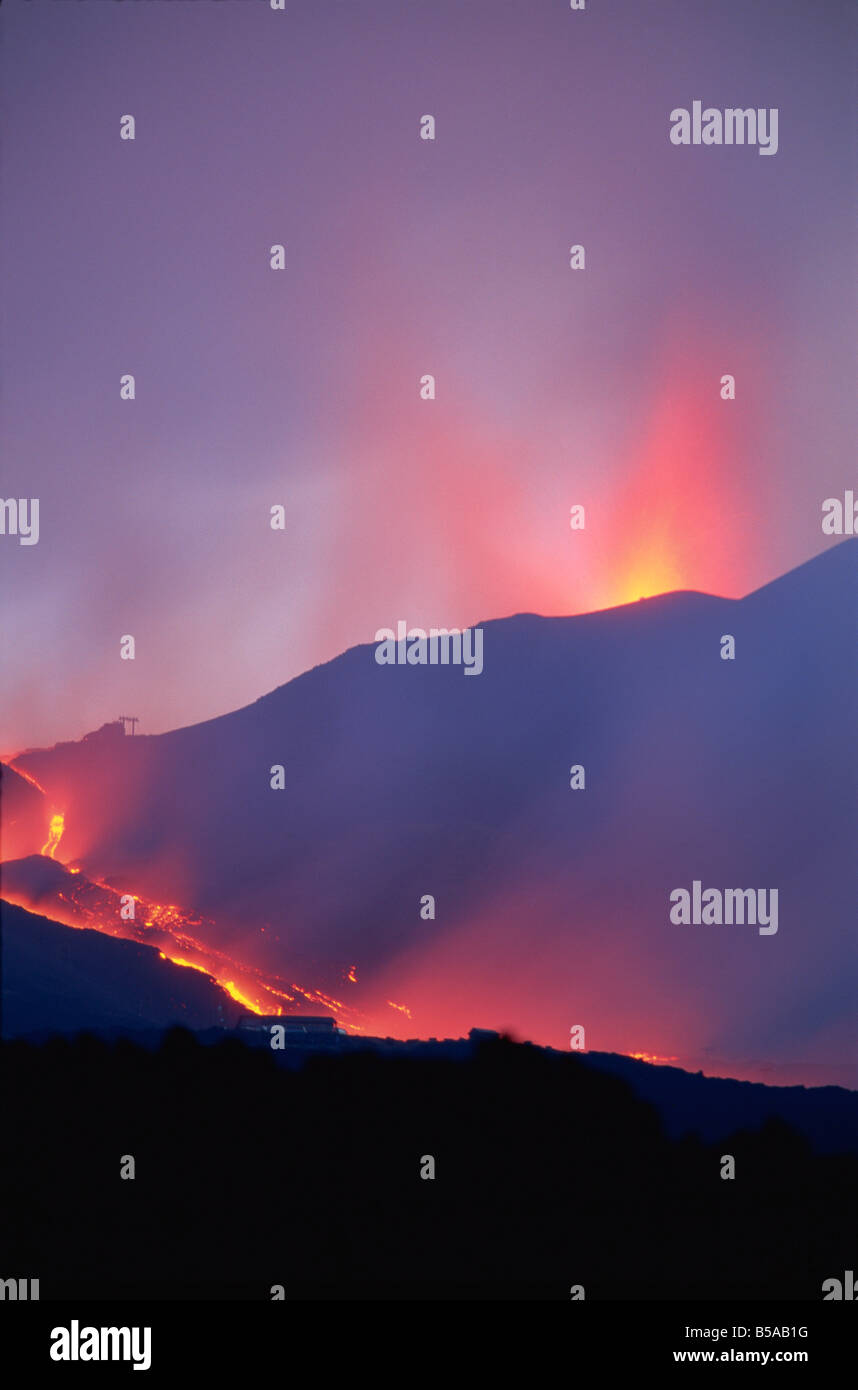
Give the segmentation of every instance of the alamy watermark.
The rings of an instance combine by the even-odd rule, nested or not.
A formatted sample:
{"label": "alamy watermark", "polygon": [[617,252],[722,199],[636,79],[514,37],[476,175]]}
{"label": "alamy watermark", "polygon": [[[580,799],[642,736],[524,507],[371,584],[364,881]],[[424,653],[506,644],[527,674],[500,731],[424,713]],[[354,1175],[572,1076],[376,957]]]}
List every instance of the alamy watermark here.
{"label": "alamy watermark", "polygon": [[133,1371],[148,1370],[151,1366],[151,1328],[80,1326],[79,1320],[73,1318],[69,1327],[57,1326],[51,1332],[50,1358],[56,1361],[133,1361]]}
{"label": "alamy watermark", "polygon": [[420,628],[409,628],[404,620],[398,620],[396,633],[390,628],[379,629],[375,635],[376,648],[375,657],[376,664],[417,665],[462,665],[466,675],[477,675],[483,671],[483,630],[479,628],[456,629],[432,628],[427,631]]}
{"label": "alamy watermark", "polygon": [[23,1301],[39,1301],[39,1278],[12,1278],[0,1278],[0,1300]]}
{"label": "alamy watermark", "polygon": [[[702,881],[694,880],[690,892],[684,888],[676,888],[670,892],[670,922],[674,924],[708,925],[713,924],[742,924],[759,925],[759,935],[772,935],[778,932],[778,889],[772,889],[703,889]],[[768,893],[768,911],[765,902]]]}
{"label": "alamy watermark", "polygon": [[703,101],[693,100],[691,111],[686,108],[676,108],[671,111],[669,138],[674,145],[757,145],[759,155],[774,155],[778,149],[778,108],[726,108],[723,112],[717,108],[703,108]]}
{"label": "alamy watermark", "polygon": [[39,539],[39,498],[0,499],[0,535],[18,535],[20,545],[35,545]]}

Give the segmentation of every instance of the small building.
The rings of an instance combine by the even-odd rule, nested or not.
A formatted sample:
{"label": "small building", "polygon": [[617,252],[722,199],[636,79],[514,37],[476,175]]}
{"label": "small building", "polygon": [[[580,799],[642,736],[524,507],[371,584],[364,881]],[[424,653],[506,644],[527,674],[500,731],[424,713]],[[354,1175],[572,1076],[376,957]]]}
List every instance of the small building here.
{"label": "small building", "polygon": [[336,1020],[332,1016],[288,1015],[276,1015],[272,1016],[244,1013],[237,1019],[236,1030],[240,1032],[269,1032],[274,1025],[284,1027],[286,1037],[337,1037],[342,1031],[337,1028]]}
{"label": "small building", "polygon": [[121,720],[117,720],[104,724],[96,730],[84,735],[82,741],[87,742],[112,740],[124,737],[125,733],[125,725]]}

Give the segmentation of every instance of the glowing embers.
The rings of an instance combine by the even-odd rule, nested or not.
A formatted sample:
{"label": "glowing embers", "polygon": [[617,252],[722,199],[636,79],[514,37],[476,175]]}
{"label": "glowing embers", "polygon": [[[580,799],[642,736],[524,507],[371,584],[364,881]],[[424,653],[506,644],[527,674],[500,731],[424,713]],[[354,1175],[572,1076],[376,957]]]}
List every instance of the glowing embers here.
{"label": "glowing embers", "polygon": [[[347,1022],[362,1015],[322,990],[307,988],[220,950],[212,943],[219,936],[217,923],[172,903],[155,903],[88,876],[79,866],[63,865],[56,859],[57,869],[46,886],[26,881],[13,892],[7,879],[3,886],[3,898],[74,929],[92,929],[109,936],[155,947],[163,958],[180,967],[191,968],[212,978],[236,1003],[257,1015],[282,1014],[284,1005],[294,1005],[297,995],[309,1004],[347,1016]],[[40,854],[53,860],[67,826],[65,813],[53,813],[48,836]],[[355,967],[351,967],[352,983],[356,980]]]}
{"label": "glowing embers", "polygon": [[214,978],[203,966],[181,958],[168,955],[162,951],[158,951],[159,956],[162,960],[169,961],[173,964],[179,967],[193,969],[199,972],[210,976],[210,978]]}
{"label": "glowing embers", "polygon": [[65,829],[65,818],[63,812],[52,815],[49,827],[49,837],[46,843],[42,846],[41,854],[53,858],[61,840]]}

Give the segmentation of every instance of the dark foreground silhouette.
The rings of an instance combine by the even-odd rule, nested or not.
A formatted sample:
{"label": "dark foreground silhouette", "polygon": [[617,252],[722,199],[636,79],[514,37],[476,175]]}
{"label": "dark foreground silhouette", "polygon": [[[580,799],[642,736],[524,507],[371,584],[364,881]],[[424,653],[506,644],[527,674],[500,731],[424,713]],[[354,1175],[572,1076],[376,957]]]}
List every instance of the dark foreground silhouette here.
{"label": "dark foreground silhouette", "polygon": [[[619,1079],[591,1069],[579,1059],[501,1040],[483,1042],[465,1059],[356,1055],[313,1056],[298,1070],[279,1063],[275,1054],[231,1039],[209,1047],[177,1029],[155,1050],[83,1037],[45,1043],[7,1042],[2,1049],[3,1169],[6,1214],[2,1277],[40,1278],[42,1299],[62,1296],[271,1298],[271,1285],[284,1285],[285,1295],[493,1297],[508,1293],[569,1298],[572,1285],[583,1285],[587,1298],[822,1298],[822,1282],[854,1267],[858,1157],[814,1154],[806,1140],[777,1120],[714,1145],[667,1138],[656,1112]],[[134,1155],[136,1178],[120,1179],[122,1156]],[[735,1157],[736,1179],[720,1177],[723,1154]],[[434,1181],[419,1176],[429,1154],[436,1160]]]}

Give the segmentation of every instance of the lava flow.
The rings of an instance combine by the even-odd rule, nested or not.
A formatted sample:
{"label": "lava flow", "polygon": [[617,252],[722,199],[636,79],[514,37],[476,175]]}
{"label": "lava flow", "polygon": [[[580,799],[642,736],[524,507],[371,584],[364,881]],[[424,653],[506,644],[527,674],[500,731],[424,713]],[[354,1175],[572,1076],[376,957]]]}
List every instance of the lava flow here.
{"label": "lava flow", "polygon": [[31,910],[48,913],[53,919],[69,927],[94,929],[106,934],[154,946],[164,958],[181,967],[192,968],[211,976],[230,997],[244,1008],[258,1014],[281,1015],[287,1005],[309,1005],[331,1011],[344,1021],[362,1016],[334,997],[248,965],[244,965],[204,940],[216,930],[214,922],[195,916],[174,904],[158,904],[131,894],[122,894],[106,884],[94,882],[74,869],[58,865],[65,877],[50,890],[35,895],[18,892],[7,874],[2,896]]}
{"label": "lava flow", "polygon": [[[77,869],[63,864],[54,858],[64,827],[64,817],[54,814],[42,856],[5,863],[1,896],[11,903],[49,917],[62,925],[78,929],[94,929],[107,935],[153,946],[171,963],[207,974],[237,1003],[256,1014],[279,1015],[296,1005],[334,1012],[340,1021],[355,1026],[363,1015],[330,995],[249,965],[244,965],[204,940],[217,934],[216,923],[189,913],[176,905],[155,903],[91,879]],[[54,861],[48,873],[47,860]]]}
{"label": "lava flow", "polygon": [[[61,925],[79,929],[93,929],[107,935],[154,946],[162,957],[179,967],[190,968],[209,975],[239,1006],[260,1015],[278,1016],[297,1007],[321,1008],[355,1031],[364,1032],[368,1016],[323,991],[305,987],[278,974],[241,963],[208,943],[219,935],[216,922],[196,916],[174,904],[159,904],[115,888],[57,860],[57,851],[67,827],[65,813],[51,809],[48,836],[40,855],[5,863],[1,897],[28,910],[46,914]],[[20,769],[20,774],[48,799],[46,791],[32,775]],[[389,1007],[410,1019],[411,1013],[407,1007],[388,1000]],[[357,967],[353,964],[343,976],[351,983],[357,983]],[[45,860],[54,861],[49,873]]]}
{"label": "lava flow", "polygon": [[[52,812],[49,826],[48,839],[42,847],[40,853],[53,859],[65,829],[65,816],[63,812]],[[14,767],[15,773],[26,781],[47,799],[47,794],[42,786],[30,773],[19,767]]]}
{"label": "lava flow", "polygon": [[49,827],[49,838],[40,851],[42,855],[54,858],[65,829],[65,818],[63,813],[57,813],[52,815]]}

